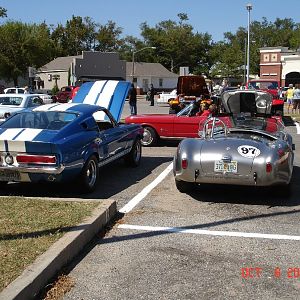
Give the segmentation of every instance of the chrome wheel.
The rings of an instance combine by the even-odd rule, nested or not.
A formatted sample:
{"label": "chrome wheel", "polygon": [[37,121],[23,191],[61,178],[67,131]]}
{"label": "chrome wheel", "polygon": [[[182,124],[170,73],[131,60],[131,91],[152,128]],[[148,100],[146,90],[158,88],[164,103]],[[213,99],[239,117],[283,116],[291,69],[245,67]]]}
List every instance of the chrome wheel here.
{"label": "chrome wheel", "polygon": [[97,178],[97,170],[98,170],[96,162],[94,160],[90,160],[87,167],[86,172],[86,181],[89,186],[92,187],[95,185]]}
{"label": "chrome wheel", "polygon": [[134,167],[138,166],[140,162],[141,158],[142,151],[141,142],[140,140],[136,140],[133,145],[131,151],[126,155],[124,159],[127,164],[128,165]]}
{"label": "chrome wheel", "polygon": [[157,137],[156,133],[154,129],[150,127],[144,127],[144,131],[143,138],[141,142],[143,146],[150,146],[154,145],[157,141]]}

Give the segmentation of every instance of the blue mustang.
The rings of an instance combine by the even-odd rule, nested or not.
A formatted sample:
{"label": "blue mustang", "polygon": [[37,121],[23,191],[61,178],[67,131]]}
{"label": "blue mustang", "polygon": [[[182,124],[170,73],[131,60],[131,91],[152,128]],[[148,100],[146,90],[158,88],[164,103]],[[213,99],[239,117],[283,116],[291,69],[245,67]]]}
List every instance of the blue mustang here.
{"label": "blue mustang", "polygon": [[141,139],[143,135],[143,127],[134,124],[130,125],[118,123],[128,91],[130,82],[110,81],[87,82],[82,86],[74,99],[73,103],[59,104],[50,104],[37,107],[29,111],[17,113],[1,124],[0,133],[0,183],[4,184],[10,181],[24,182],[51,181],[57,182],[78,179],[83,192],[90,192],[95,189],[98,179],[99,167],[123,157],[129,166],[137,166],[141,158]]}

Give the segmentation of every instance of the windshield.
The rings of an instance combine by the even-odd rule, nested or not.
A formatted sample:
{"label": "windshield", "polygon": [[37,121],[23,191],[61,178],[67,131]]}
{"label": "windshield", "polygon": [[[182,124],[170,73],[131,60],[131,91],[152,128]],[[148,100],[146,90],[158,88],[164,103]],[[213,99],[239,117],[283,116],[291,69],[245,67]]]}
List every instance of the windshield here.
{"label": "windshield", "polygon": [[78,115],[74,113],[65,112],[45,111],[47,112],[25,112],[16,114],[3,123],[1,124],[1,128],[30,128],[41,129],[58,130],[62,128],[78,117]]}
{"label": "windshield", "polygon": [[189,115],[191,110],[192,110],[193,106],[193,103],[190,104],[185,107],[179,112],[178,112],[177,116],[185,116]]}
{"label": "windshield", "polygon": [[265,89],[263,90],[270,89],[277,89],[278,87],[278,82],[276,81],[252,81],[248,83],[248,87],[251,88],[259,90],[260,89]]}
{"label": "windshield", "polygon": [[4,96],[6,97],[1,97],[0,100],[0,104],[3,105],[12,105],[17,106],[21,105],[23,99],[22,97],[12,96]]}

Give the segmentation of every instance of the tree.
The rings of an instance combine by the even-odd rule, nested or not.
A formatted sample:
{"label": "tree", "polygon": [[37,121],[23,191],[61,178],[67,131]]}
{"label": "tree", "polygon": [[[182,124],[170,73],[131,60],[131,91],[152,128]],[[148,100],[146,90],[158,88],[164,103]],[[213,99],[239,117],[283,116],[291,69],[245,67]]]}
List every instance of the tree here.
{"label": "tree", "polygon": [[45,23],[39,25],[35,24],[29,24],[18,22],[10,21],[0,26],[0,77],[5,79],[8,81],[13,80],[15,85],[18,85],[18,76],[24,76],[28,71],[28,67],[30,66],[38,68],[48,62],[53,58],[53,45],[50,39],[49,29]]}
{"label": "tree", "polygon": [[0,8],[0,17],[7,17],[7,10],[5,8],[1,7]]}
{"label": "tree", "polygon": [[82,17],[73,15],[71,20],[67,21],[65,26],[59,24],[52,32],[51,36],[56,45],[56,48],[59,53],[64,56],[77,55],[84,51],[91,50],[95,48],[96,36],[95,32],[99,25],[97,24],[89,17],[82,18]]}
{"label": "tree", "polygon": [[[170,69],[173,66],[174,71],[178,71],[179,66],[189,66],[191,72],[208,74],[211,66],[211,62],[208,55],[212,45],[211,36],[207,33],[204,34],[200,33],[194,33],[191,25],[187,23],[188,19],[187,15],[183,13],[178,14],[179,21],[166,20],[159,23],[154,27],[150,27],[146,22],[141,24],[141,34],[144,39],[144,44],[154,46],[157,48],[156,53],[156,60],[161,63],[166,67]],[[144,51],[139,55],[143,56],[144,60],[154,60],[154,52]]]}
{"label": "tree", "polygon": [[99,28],[98,32],[95,34],[95,38],[98,44],[95,48],[95,50],[103,52],[109,52],[118,51],[123,44],[124,43],[122,39],[120,39],[120,36],[122,32],[122,28],[117,26],[116,27],[116,23],[112,21],[108,21],[106,25],[100,25]]}

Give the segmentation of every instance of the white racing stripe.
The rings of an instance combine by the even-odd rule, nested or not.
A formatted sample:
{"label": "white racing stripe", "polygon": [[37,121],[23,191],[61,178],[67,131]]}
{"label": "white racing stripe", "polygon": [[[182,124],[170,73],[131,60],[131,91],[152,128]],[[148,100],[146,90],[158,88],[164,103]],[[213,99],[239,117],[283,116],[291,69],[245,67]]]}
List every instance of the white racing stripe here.
{"label": "white racing stripe", "polygon": [[43,129],[35,129],[27,128],[19,135],[13,140],[18,141],[33,141],[33,140],[36,136],[41,133]]}
{"label": "white racing stripe", "polygon": [[24,141],[7,141],[8,145],[8,151],[13,152],[24,152],[22,153],[26,152],[26,148],[25,143]]}
{"label": "white racing stripe", "polygon": [[197,234],[202,235],[221,236],[230,237],[255,238],[269,239],[278,240],[287,240],[300,241],[300,236],[287,235],[273,234],[251,233],[243,232],[219,231],[206,230],[194,229],[188,229],[177,227],[159,227],[147,226],[143,226],[124,224],[120,224],[117,228],[132,230],[149,231],[154,232],[161,231],[163,232],[178,233]]}
{"label": "white racing stripe", "polygon": [[100,95],[100,96],[95,104],[103,107],[108,108],[111,100],[111,98],[115,91],[115,89],[118,83],[118,81],[108,81],[104,88],[103,92]]}
{"label": "white racing stripe", "polygon": [[124,207],[119,210],[119,212],[123,213],[127,213],[131,211],[134,207],[144,199],[161,181],[169,174],[173,167],[173,163],[171,163],[154,181],[147,186],[138,194],[127,203]]}
{"label": "white racing stripe", "polygon": [[94,104],[97,97],[99,97],[99,95],[103,87],[103,85],[107,82],[104,80],[102,81],[96,81],[92,86],[90,90],[84,99],[83,103],[86,104]]}
{"label": "white racing stripe", "polygon": [[50,111],[63,111],[63,112],[79,104],[77,103],[63,103],[65,104],[56,105],[58,106],[53,106],[53,107],[48,110]]}
{"label": "white racing stripe", "polygon": [[10,129],[6,129],[1,135],[0,133],[0,140],[12,140],[23,130],[25,129],[21,128],[8,128]]}

